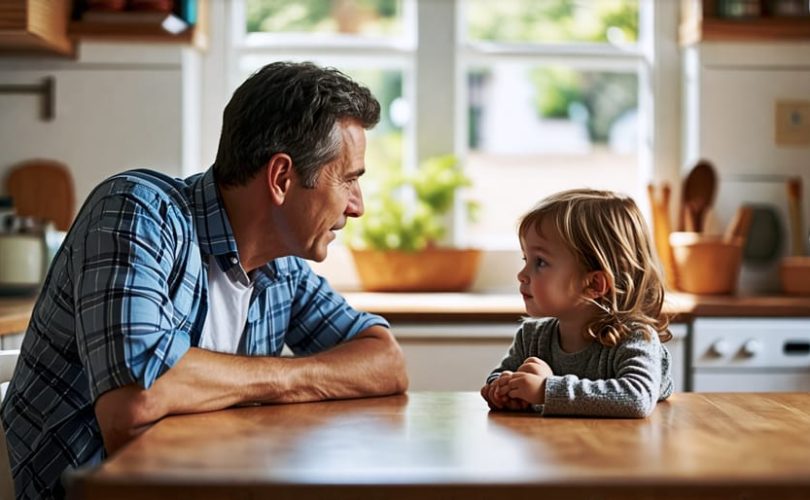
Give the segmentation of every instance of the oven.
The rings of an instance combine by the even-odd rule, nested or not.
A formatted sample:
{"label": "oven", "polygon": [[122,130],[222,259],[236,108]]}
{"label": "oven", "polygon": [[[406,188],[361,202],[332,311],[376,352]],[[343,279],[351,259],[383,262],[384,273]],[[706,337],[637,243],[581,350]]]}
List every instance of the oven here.
{"label": "oven", "polygon": [[810,318],[697,318],[692,325],[690,384],[693,391],[700,392],[781,392],[810,391]]}

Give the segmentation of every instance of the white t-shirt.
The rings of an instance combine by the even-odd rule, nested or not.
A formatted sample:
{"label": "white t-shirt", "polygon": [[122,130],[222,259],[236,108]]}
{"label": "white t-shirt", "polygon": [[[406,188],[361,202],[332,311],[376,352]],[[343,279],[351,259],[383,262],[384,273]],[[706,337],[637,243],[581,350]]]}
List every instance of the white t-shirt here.
{"label": "white t-shirt", "polygon": [[233,280],[221,270],[214,256],[210,256],[208,270],[208,308],[199,347],[214,351],[226,353],[237,353],[246,322],[253,285],[243,270],[239,267],[240,274]]}

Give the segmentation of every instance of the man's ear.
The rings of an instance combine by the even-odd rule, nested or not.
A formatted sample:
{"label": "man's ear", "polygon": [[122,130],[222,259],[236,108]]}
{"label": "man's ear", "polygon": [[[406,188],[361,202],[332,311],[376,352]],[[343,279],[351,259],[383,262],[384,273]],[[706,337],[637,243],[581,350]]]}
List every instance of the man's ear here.
{"label": "man's ear", "polygon": [[607,294],[610,290],[610,281],[606,272],[600,270],[587,273],[586,279],[585,292],[588,297],[592,299],[597,299]]}
{"label": "man's ear", "polygon": [[283,203],[293,181],[294,173],[292,160],[288,154],[278,153],[272,156],[268,162],[266,172],[266,181],[270,196],[274,203],[279,205]]}

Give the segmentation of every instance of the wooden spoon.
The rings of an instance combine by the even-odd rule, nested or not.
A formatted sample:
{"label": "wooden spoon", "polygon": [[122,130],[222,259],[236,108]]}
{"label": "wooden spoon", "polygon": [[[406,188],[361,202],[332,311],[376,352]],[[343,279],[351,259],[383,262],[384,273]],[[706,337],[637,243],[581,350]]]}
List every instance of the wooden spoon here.
{"label": "wooden spoon", "polygon": [[716,191],[717,179],[714,167],[708,160],[700,160],[691,170],[684,181],[682,196],[683,204],[683,217],[690,219],[680,224],[681,229],[688,227],[697,232],[702,232],[705,214],[712,205]]}

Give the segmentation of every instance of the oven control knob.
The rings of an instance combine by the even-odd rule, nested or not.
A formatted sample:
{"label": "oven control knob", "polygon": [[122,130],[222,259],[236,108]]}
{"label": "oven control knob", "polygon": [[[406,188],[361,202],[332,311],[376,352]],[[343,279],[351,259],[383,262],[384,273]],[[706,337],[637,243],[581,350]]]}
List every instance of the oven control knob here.
{"label": "oven control knob", "polygon": [[725,356],[731,354],[731,345],[728,341],[720,339],[716,341],[711,345],[710,350],[713,355],[720,357]]}
{"label": "oven control knob", "polygon": [[743,354],[749,357],[753,357],[760,353],[762,349],[762,344],[759,340],[749,339],[744,344],[742,348]]}

